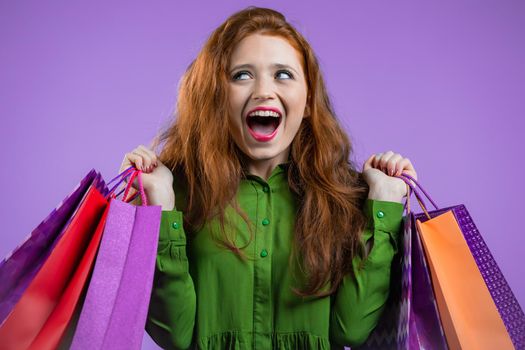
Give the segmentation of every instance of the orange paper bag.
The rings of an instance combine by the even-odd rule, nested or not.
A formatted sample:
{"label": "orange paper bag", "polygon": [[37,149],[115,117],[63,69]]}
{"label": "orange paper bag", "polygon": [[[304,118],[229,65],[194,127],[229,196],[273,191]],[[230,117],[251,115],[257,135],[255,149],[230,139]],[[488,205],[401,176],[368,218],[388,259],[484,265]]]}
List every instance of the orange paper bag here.
{"label": "orange paper bag", "polygon": [[[421,239],[431,275],[432,283],[441,320],[449,349],[496,349],[500,350],[525,348],[525,316],[473,221],[465,206],[460,205],[439,209],[422,187],[410,176],[402,174],[402,178],[414,193],[424,213],[415,214],[417,233]],[[428,211],[416,186],[421,190],[437,210]]]}
{"label": "orange paper bag", "polygon": [[416,225],[423,242],[424,248],[430,267],[437,302],[448,344],[451,349],[514,349],[512,342],[483,278],[471,253],[452,211],[448,211],[425,222],[416,221]]}

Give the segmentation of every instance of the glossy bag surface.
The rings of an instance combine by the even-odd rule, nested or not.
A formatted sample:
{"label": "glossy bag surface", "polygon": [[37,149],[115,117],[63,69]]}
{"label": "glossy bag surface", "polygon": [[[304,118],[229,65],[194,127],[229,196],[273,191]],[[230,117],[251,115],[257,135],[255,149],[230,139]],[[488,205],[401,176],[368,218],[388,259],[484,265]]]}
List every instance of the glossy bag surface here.
{"label": "glossy bag surface", "polygon": [[[502,318],[471,252],[454,214],[455,210],[467,211],[463,205],[451,208],[442,214],[428,213],[433,217],[422,222],[418,218],[417,226],[423,242],[430,265],[439,309],[448,343],[451,349],[514,349],[512,341]],[[497,296],[499,292],[495,290]]]}
{"label": "glossy bag surface", "polygon": [[[437,209],[429,212],[422,203],[423,213],[415,215],[417,230],[423,242],[426,255],[429,262],[436,297],[449,348],[504,349],[525,349],[525,315],[488,248],[468,211],[464,205],[457,205],[441,209],[432,202]],[[429,196],[413,178],[407,177],[408,180],[412,180],[425,194],[431,200]]]}
{"label": "glossy bag surface", "polygon": [[79,207],[89,188],[100,175],[94,170],[91,170],[80,182],[75,188],[31,233],[21,244],[0,263],[0,307],[0,323],[1,325],[22,295],[51,252],[54,246],[65,231],[64,229],[68,226]]}
{"label": "glossy bag surface", "polygon": [[379,349],[415,350],[424,349],[447,349],[446,343],[441,325],[432,287],[428,268],[421,243],[417,234],[415,223],[414,214],[408,211],[404,219],[402,242],[397,245],[401,248],[399,255],[394,257],[391,276],[391,292],[384,311],[378,324],[372,332],[365,343],[357,348],[374,350]]}
{"label": "glossy bag surface", "polygon": [[89,274],[92,269],[105,225],[106,220],[109,209],[107,205],[85,252],[82,254],[82,258],[59,301],[53,311],[47,319],[44,325],[28,349],[33,350],[52,350],[57,348],[73,316],[75,310],[81,300],[81,295],[87,283]]}
{"label": "glossy bag surface", "polygon": [[58,240],[43,264],[32,280],[27,288],[0,327],[0,349],[26,349],[36,337],[55,308],[68,284],[72,275],[76,269],[104,211],[107,201],[97,188],[92,184],[74,216],[62,235]]}

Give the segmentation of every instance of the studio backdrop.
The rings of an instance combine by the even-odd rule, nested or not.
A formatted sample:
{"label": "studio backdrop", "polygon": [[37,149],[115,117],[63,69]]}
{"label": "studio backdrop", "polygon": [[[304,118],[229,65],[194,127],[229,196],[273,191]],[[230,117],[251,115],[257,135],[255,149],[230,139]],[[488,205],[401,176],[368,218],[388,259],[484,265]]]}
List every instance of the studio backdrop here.
{"label": "studio backdrop", "polygon": [[[231,14],[250,5],[274,8],[284,14],[312,44],[320,63],[335,112],[354,144],[352,160],[360,166],[373,153],[391,150],[409,158],[417,169],[420,183],[433,194],[433,199],[442,207],[463,203],[467,206],[492,253],[521,305],[525,305],[525,282],[523,269],[525,238],[522,231],[524,187],[525,77],[525,4],[517,0],[470,0],[429,2],[407,1],[228,1],[157,1],[153,2],[95,1],[80,4],[63,1],[0,1],[0,147],[2,151],[0,181],[2,188],[0,258],[12,251],[69,192],[90,169],[97,168],[107,178],[117,174],[124,154],[141,144],[148,145],[156,134],[169,123],[173,115],[179,80],[211,32]],[[155,345],[147,338],[144,349],[155,349]]]}

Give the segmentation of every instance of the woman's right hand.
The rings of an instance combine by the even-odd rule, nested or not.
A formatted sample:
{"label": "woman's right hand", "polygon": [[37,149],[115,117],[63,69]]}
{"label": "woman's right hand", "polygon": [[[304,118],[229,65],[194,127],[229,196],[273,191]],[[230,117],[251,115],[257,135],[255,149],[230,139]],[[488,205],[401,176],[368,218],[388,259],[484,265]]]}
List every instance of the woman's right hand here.
{"label": "woman's right hand", "polygon": [[[148,201],[150,205],[161,205],[163,210],[171,210],[174,208],[175,198],[173,187],[173,174],[158,158],[156,154],[150,149],[140,144],[137,148],[126,154],[120,168],[119,173],[133,165],[137,169],[142,171],[141,177]],[[136,191],[139,187],[137,177],[132,186]]]}

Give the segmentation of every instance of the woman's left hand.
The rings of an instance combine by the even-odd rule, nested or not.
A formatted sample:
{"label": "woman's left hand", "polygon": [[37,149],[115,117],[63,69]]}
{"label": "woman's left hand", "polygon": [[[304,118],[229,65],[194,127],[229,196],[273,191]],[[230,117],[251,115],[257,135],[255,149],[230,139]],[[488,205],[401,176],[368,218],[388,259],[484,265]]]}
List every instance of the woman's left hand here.
{"label": "woman's left hand", "polygon": [[380,200],[393,201],[401,202],[403,197],[407,196],[407,186],[404,181],[396,177],[403,173],[410,175],[417,181],[417,174],[413,166],[408,158],[404,158],[400,154],[390,151],[376,154],[370,156],[363,166],[363,175],[370,188],[369,194],[369,198]]}

